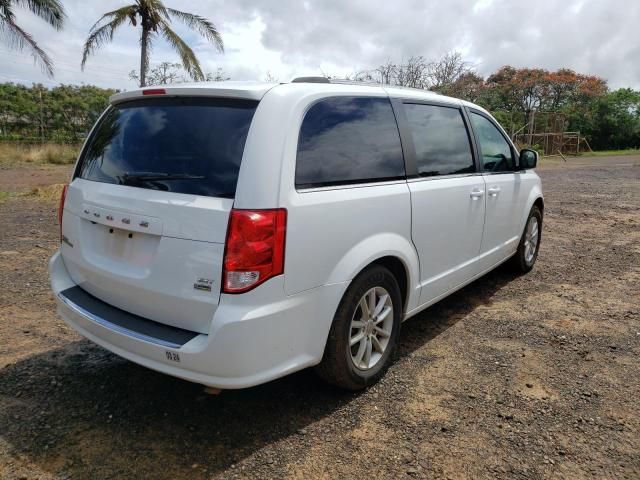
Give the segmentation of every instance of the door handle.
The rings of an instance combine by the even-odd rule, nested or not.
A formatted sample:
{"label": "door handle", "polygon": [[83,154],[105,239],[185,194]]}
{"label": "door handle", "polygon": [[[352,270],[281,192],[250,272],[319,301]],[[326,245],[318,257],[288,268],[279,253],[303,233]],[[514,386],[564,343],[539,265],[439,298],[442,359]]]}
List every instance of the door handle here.
{"label": "door handle", "polygon": [[500,188],[496,186],[497,187],[492,187],[488,189],[488,192],[490,196],[497,196],[501,190]]}
{"label": "door handle", "polygon": [[480,189],[475,189],[470,192],[470,197],[475,200],[476,199],[482,197],[484,194],[484,190]]}

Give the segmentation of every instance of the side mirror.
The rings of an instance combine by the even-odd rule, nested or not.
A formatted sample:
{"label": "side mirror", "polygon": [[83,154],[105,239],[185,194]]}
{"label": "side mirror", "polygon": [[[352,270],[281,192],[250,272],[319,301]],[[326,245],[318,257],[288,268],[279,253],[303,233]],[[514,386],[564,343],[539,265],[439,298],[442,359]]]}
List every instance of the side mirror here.
{"label": "side mirror", "polygon": [[529,149],[521,149],[519,157],[519,169],[522,170],[532,169],[536,167],[539,156],[537,152],[533,150]]}

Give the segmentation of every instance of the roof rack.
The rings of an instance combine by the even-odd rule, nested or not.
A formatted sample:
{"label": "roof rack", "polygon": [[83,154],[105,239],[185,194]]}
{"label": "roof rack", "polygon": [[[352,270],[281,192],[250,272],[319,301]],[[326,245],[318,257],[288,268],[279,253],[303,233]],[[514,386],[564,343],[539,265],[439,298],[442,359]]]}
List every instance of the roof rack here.
{"label": "roof rack", "polygon": [[440,93],[430,90],[414,87],[383,84],[378,82],[372,81],[341,79],[316,76],[310,76],[308,77],[298,77],[291,80],[291,83],[325,83],[345,85],[354,85],[378,87],[389,87],[429,93],[440,95]]}
{"label": "roof rack", "polygon": [[309,76],[305,77],[298,77],[291,80],[291,83],[331,83],[329,79],[325,77],[317,76]]}
{"label": "roof rack", "polygon": [[309,77],[298,77],[292,80],[291,83],[326,83],[344,85],[371,86],[369,87],[388,87],[398,89],[428,93],[436,95],[443,95],[440,93],[435,91],[414,87],[393,85],[378,83],[379,82],[357,80],[341,79],[330,78],[318,76],[311,76]]}

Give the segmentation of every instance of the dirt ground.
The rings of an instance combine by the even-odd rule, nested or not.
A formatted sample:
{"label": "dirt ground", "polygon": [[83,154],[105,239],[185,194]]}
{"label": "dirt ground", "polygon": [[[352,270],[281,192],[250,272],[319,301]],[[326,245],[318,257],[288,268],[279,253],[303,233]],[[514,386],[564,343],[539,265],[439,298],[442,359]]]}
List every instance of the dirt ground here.
{"label": "dirt ground", "polygon": [[123,360],[81,338],[56,317],[45,264],[57,247],[56,204],[21,195],[37,184],[64,182],[70,167],[47,167],[45,171],[31,171],[24,167],[0,171],[0,190],[11,191],[0,206],[0,479],[127,478],[164,479],[239,478],[623,478],[640,479],[640,156],[549,161],[540,169],[546,200],[543,240],[538,263],[529,275],[517,277],[501,267],[402,325],[401,349],[393,366],[381,383],[360,394],[345,393],[326,386],[307,370],[260,387],[208,396],[200,386],[159,374]]}

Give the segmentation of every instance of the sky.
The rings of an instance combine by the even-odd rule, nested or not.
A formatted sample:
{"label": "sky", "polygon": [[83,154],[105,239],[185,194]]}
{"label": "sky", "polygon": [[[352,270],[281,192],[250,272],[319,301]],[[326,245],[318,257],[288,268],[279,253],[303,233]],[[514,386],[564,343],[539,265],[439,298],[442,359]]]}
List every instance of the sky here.
{"label": "sky", "polygon": [[[606,78],[612,88],[629,87],[640,89],[640,0],[277,0],[163,0],[166,6],[207,17],[218,27],[225,44],[225,53],[221,54],[199,36],[176,21],[174,26],[196,53],[205,71],[214,72],[220,67],[232,80],[264,80],[267,74],[281,81],[288,81],[297,76],[327,74],[338,76],[374,68],[390,59],[396,63],[419,54],[429,60],[441,58],[446,52],[459,51],[480,75],[487,76],[503,65],[519,67],[568,68]],[[127,4],[127,0],[62,0],[68,16],[64,30],[58,32],[24,9],[16,6],[17,23],[29,32],[55,62],[55,78],[47,78],[26,52],[15,52],[0,36],[0,82],[59,84],[90,84],[121,89],[133,89],[137,85],[128,77],[129,71],[139,68],[139,31],[127,24],[116,33],[113,41],[88,60],[84,72],[80,67],[82,47],[92,24],[104,13]],[[178,62],[178,57],[161,38],[154,43],[151,59],[152,65],[165,61]]]}

